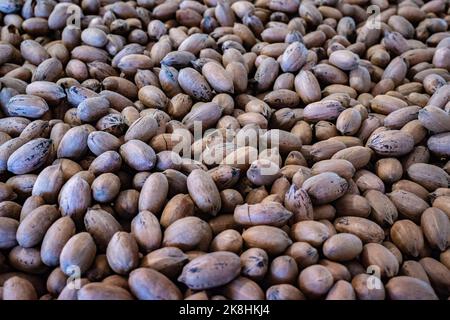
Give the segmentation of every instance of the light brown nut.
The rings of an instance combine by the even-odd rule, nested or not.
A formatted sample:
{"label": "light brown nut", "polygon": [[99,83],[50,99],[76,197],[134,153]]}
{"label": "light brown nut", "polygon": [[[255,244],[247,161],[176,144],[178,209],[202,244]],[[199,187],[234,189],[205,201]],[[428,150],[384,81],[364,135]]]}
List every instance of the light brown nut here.
{"label": "light brown nut", "polygon": [[182,295],[179,289],[174,284],[174,283],[161,273],[155,270],[148,268],[138,268],[131,272],[128,281],[132,293],[140,300],[178,300],[182,299]]}
{"label": "light brown nut", "polygon": [[334,225],[338,232],[342,232],[351,233],[357,236],[365,243],[373,242],[380,243],[385,237],[384,231],[379,225],[372,221],[361,217],[357,217],[345,216],[347,217],[342,217],[335,220]]}
{"label": "light brown nut", "polygon": [[314,298],[320,297],[326,295],[333,285],[333,277],[326,267],[319,265],[315,265],[306,268],[301,272],[298,280],[299,286],[302,292],[309,297]]}
{"label": "light brown nut", "polygon": [[374,150],[378,154],[384,156],[401,156],[411,152],[414,146],[414,141],[411,135],[399,130],[386,130],[373,135],[368,139],[367,146]]}
{"label": "light brown nut", "polygon": [[345,180],[335,173],[329,172],[324,172],[326,173],[321,173],[308,179],[303,183],[302,188],[307,192],[314,204],[323,204],[328,203],[337,199],[344,195],[348,188],[348,184]]}
{"label": "light brown nut", "polygon": [[232,280],[239,275],[241,268],[239,256],[230,252],[222,252],[218,251],[200,256],[194,259],[185,266],[182,273],[178,278],[178,281],[185,283],[189,288],[199,290],[212,288],[220,286],[230,282]]}
{"label": "light brown nut", "polygon": [[189,174],[187,181],[187,185],[189,193],[194,202],[200,210],[211,215],[215,216],[221,208],[221,201],[219,192],[211,176],[206,172],[200,169],[196,169]]}
{"label": "light brown nut", "polygon": [[363,246],[361,240],[356,236],[352,234],[348,233],[340,233],[330,237],[324,242],[323,247],[323,251],[325,256],[330,259],[334,261],[349,261],[355,258],[362,252]]}
{"label": "light brown nut", "polygon": [[411,277],[403,276],[399,276],[391,279],[386,285],[387,293],[390,299],[395,300],[437,300],[438,298],[436,294],[431,286],[425,282],[418,279]]}
{"label": "light brown nut", "polygon": [[89,209],[84,217],[84,223],[86,230],[93,238],[96,244],[102,251],[106,249],[108,244],[115,233],[122,230],[121,226],[114,216],[104,210],[100,209],[93,209]]}
{"label": "light brown nut", "polygon": [[60,265],[62,270],[65,274],[69,276],[76,272],[79,267],[79,272],[83,273],[87,271],[93,262],[95,257],[96,251],[97,250],[94,242],[91,236],[86,232],[82,232],[73,236],[67,241],[62,250],[60,256]]}
{"label": "light brown nut", "polygon": [[316,221],[300,221],[292,226],[291,231],[291,237],[296,241],[302,242],[306,242],[310,244],[315,247],[321,246],[331,235],[326,225],[320,222]]}
{"label": "light brown nut", "polygon": [[249,228],[243,232],[242,236],[246,245],[251,248],[255,247],[260,248],[264,250],[271,255],[275,255],[280,253],[284,251],[292,242],[292,241],[284,231],[278,228],[270,226],[255,226]]}
{"label": "light brown nut", "polygon": [[16,235],[17,241],[21,247],[26,248],[33,247],[41,242],[45,234],[50,227],[53,223],[60,215],[57,209],[53,206],[48,205],[44,205],[35,209],[26,216],[21,222],[17,230],[17,234]]}
{"label": "light brown nut", "polygon": [[43,166],[47,159],[50,153],[52,142],[50,139],[38,138],[26,143],[13,152],[9,157],[7,163],[7,169],[11,172],[17,174],[23,174],[28,173],[37,169]]}
{"label": "light brown nut", "polygon": [[119,274],[127,274],[138,266],[139,260],[139,250],[138,245],[133,235],[132,234],[120,231],[114,234],[108,244],[106,252],[108,263],[113,271]]}
{"label": "light brown nut", "polygon": [[276,202],[267,202],[265,203],[255,204],[251,205],[245,204],[237,206],[234,212],[234,218],[236,222],[245,226],[266,225],[278,226],[282,226],[292,217],[292,213],[284,208],[280,203]]}
{"label": "light brown nut", "polygon": [[395,222],[390,231],[391,238],[394,243],[403,253],[414,257],[418,257],[424,248],[424,239],[422,231],[415,223],[409,220],[402,220]]}
{"label": "light brown nut", "polygon": [[448,245],[449,233],[450,228],[449,227],[450,222],[446,214],[441,210],[437,208],[427,208],[423,213],[421,217],[421,227],[424,235],[431,247],[437,248],[443,252]]}
{"label": "light brown nut", "polygon": [[210,226],[204,221],[196,217],[187,217],[176,220],[164,231],[162,245],[165,247],[170,246],[179,248],[185,251],[188,250],[206,250],[209,246],[212,239],[212,232]]}

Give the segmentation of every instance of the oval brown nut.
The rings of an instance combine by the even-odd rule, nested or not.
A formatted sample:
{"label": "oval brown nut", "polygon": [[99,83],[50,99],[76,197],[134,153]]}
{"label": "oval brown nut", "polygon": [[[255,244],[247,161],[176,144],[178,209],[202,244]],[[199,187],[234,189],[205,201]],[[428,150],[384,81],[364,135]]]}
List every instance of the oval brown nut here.
{"label": "oval brown nut", "polygon": [[307,192],[314,204],[325,204],[333,201],[341,197],[347,191],[348,185],[347,181],[335,173],[329,172],[324,172],[326,173],[321,173],[308,179],[303,183],[302,188]]}
{"label": "oval brown nut", "polygon": [[321,91],[319,83],[317,79],[311,71],[301,70],[294,80],[295,90],[303,102],[303,103],[308,104],[320,100],[321,96]]}
{"label": "oval brown nut", "polygon": [[264,250],[271,255],[277,255],[283,252],[288,246],[292,244],[292,241],[286,233],[282,230],[276,227],[268,226],[255,226],[247,229],[241,234],[247,247],[254,248],[260,248]]}
{"label": "oval brown nut", "polygon": [[156,162],[156,155],[153,149],[149,145],[144,142],[140,140],[131,140],[120,146],[120,153],[125,162],[132,168],[139,171],[149,171],[155,166]]}
{"label": "oval brown nut", "polygon": [[414,260],[408,260],[403,262],[400,272],[401,275],[412,277],[416,278],[430,284],[430,282],[426,273],[424,269],[419,262],[418,262]]}
{"label": "oval brown nut", "polygon": [[150,268],[160,272],[166,276],[170,278],[174,278],[179,275],[181,271],[183,266],[188,262],[188,256],[179,249],[175,247],[165,247],[153,251],[148,254],[142,259],[141,266],[142,267]]}
{"label": "oval brown nut", "polygon": [[365,243],[373,242],[378,243],[382,242],[384,240],[385,236],[383,229],[379,225],[372,221],[364,218],[347,216],[335,219],[334,225],[337,231],[340,232],[352,233],[361,239]]}
{"label": "oval brown nut", "polygon": [[165,207],[161,215],[160,222],[159,222],[165,229],[171,224],[177,220],[185,217],[194,215],[194,204],[190,196],[185,194],[178,194],[171,198],[168,202]]}
{"label": "oval brown nut", "polygon": [[374,150],[378,155],[385,156],[394,156],[392,157],[401,156],[407,154],[413,150],[414,146],[414,141],[413,137],[409,134],[399,130],[386,130],[371,136],[367,143],[367,146]]}
{"label": "oval brown nut", "polygon": [[133,300],[133,298],[129,292],[123,288],[115,285],[103,283],[90,283],[83,286],[77,293],[77,300]]}
{"label": "oval brown nut", "polygon": [[392,192],[388,195],[391,200],[398,210],[400,214],[401,214],[411,220],[416,222],[420,221],[420,217],[422,214],[429,206],[426,202],[414,194],[410,192],[403,190],[398,190]]}
{"label": "oval brown nut", "polygon": [[139,249],[136,241],[133,235],[126,232],[120,231],[115,233],[109,242],[107,248],[106,252],[108,263],[113,271],[119,274],[127,274],[138,266],[139,262]]}
{"label": "oval brown nut", "polygon": [[106,98],[101,96],[99,97],[93,97],[86,99],[79,104],[77,108],[77,117],[81,120],[85,122],[89,122],[96,121],[107,114],[108,114],[108,110],[110,106],[109,100]]}
{"label": "oval brown nut", "polygon": [[301,221],[295,224],[291,228],[291,237],[296,241],[302,242],[306,242],[310,244],[315,247],[318,247],[322,245],[324,241],[328,239],[331,235],[330,231],[326,225],[320,222],[307,220],[308,221]]}
{"label": "oval brown nut", "polygon": [[16,220],[11,218],[4,217],[0,217],[0,248],[3,249],[9,249],[17,245],[16,236],[16,232],[20,223]]}
{"label": "oval brown nut", "polygon": [[338,280],[330,290],[326,297],[326,300],[354,300],[356,299],[356,295],[354,290],[350,282],[343,280]]}
{"label": "oval brown nut", "polygon": [[302,66],[306,63],[308,51],[304,44],[301,42],[297,41],[290,44],[285,50],[281,58],[280,65],[283,72],[295,72],[299,71]]}
{"label": "oval brown nut", "polygon": [[[105,174],[113,172],[117,172],[122,166],[122,159],[119,153],[115,151],[106,151],[93,160],[90,165],[88,170],[92,172],[95,175]],[[108,180],[115,181],[115,185],[107,186],[110,192],[114,189],[120,188],[121,186],[120,179],[119,181],[111,175],[107,175],[108,179],[102,179],[103,181]],[[98,195],[93,198],[96,198],[100,195]],[[117,193],[119,190],[116,190]],[[114,195],[118,195],[113,193]]]}
{"label": "oval brown nut", "polygon": [[269,300],[304,300],[306,299],[302,292],[299,289],[292,285],[288,284],[280,284],[278,285],[274,285],[268,288],[266,292],[266,299]]}
{"label": "oval brown nut", "polygon": [[158,219],[151,212],[147,211],[142,211],[132,220],[131,225],[131,233],[134,237],[138,245],[146,251],[144,252],[149,252],[159,248],[161,243],[162,238],[162,234]]}
{"label": "oval brown nut", "polygon": [[333,172],[337,174],[341,177],[345,179],[351,179],[355,173],[355,169],[351,162],[343,159],[332,159],[328,160],[323,160],[315,163],[312,167],[312,175],[316,175],[327,172]]}
{"label": "oval brown nut", "polygon": [[258,284],[252,280],[245,277],[240,276],[224,286],[223,291],[224,295],[228,298],[232,300],[264,300],[264,292]]}
{"label": "oval brown nut", "polygon": [[440,251],[444,251],[447,248],[450,237],[450,222],[446,214],[441,210],[437,208],[427,208],[423,213],[421,217],[421,227],[424,235],[431,247],[439,249]]}
{"label": "oval brown nut", "polygon": [[331,100],[324,100],[308,104],[304,109],[304,120],[311,122],[326,121],[332,121],[336,120],[344,109],[342,105],[339,101],[330,99]]}
{"label": "oval brown nut", "polygon": [[203,75],[214,90],[218,93],[234,93],[234,89],[233,82],[231,78],[224,68],[219,64],[215,62],[207,62],[202,68],[202,73]]}
{"label": "oval brown nut", "polygon": [[239,254],[242,250],[243,245],[243,241],[241,235],[238,231],[232,229],[228,229],[223,231],[216,235],[216,236],[211,243],[210,247],[210,251],[214,252],[215,251],[226,251],[233,252]]}
{"label": "oval brown nut", "polygon": [[198,100],[203,101],[210,101],[213,97],[211,88],[206,80],[199,72],[192,68],[185,68],[179,71],[178,80],[180,85],[184,92]]}
{"label": "oval brown nut", "polygon": [[[299,151],[302,146],[302,142],[300,138],[294,134],[290,132],[283,130],[275,129],[271,129],[266,132],[260,137],[261,143],[269,148],[278,148],[281,154],[286,154],[292,151]],[[251,133],[249,135],[251,138]],[[240,142],[238,139],[238,143]]]}
{"label": "oval brown nut", "polygon": [[93,127],[89,125],[83,125],[81,126],[76,126],[70,129],[65,133],[60,142],[57,150],[57,154],[58,158],[62,158],[77,159],[81,158],[88,150],[87,140],[90,133],[94,131]]}
{"label": "oval brown nut", "polygon": [[169,100],[162,90],[157,87],[150,85],[141,88],[138,93],[139,100],[147,107],[150,108],[165,109],[169,101]]}
{"label": "oval brown nut", "polygon": [[333,277],[329,270],[325,267],[320,265],[314,265],[308,267],[301,272],[299,276],[298,281],[299,287],[303,293],[307,296],[311,298],[318,298],[322,296],[326,295],[333,285],[334,282]]}
{"label": "oval brown nut", "polygon": [[376,175],[370,171],[363,169],[361,169],[356,172],[353,180],[354,180],[358,188],[361,192],[364,192],[368,190],[377,190],[381,192],[385,192],[385,186],[382,180]]}
{"label": "oval brown nut", "polygon": [[339,132],[343,135],[353,135],[357,133],[359,128],[360,128],[362,121],[361,113],[355,109],[354,108],[350,108],[345,110],[341,113],[337,119],[336,123],[336,127]]}
{"label": "oval brown nut", "polygon": [[436,291],[437,294],[445,296],[449,294],[450,288],[450,271],[445,265],[438,261],[430,257],[426,257],[419,261],[422,266],[425,270],[430,280],[431,284]]}
{"label": "oval brown nut", "polygon": [[197,206],[202,212],[207,213],[214,216],[218,213],[221,207],[221,200],[219,192],[216,185],[213,180],[210,174],[200,169],[192,170],[187,179],[187,185],[189,193],[194,202]]}
{"label": "oval brown nut", "polygon": [[56,202],[58,195],[64,183],[64,175],[61,163],[56,165],[52,165],[44,168],[38,176],[33,186],[32,195],[37,196],[41,196],[48,203],[52,203]]}
{"label": "oval brown nut", "polygon": [[345,265],[325,259],[319,260],[319,264],[325,266],[330,272],[333,276],[333,279],[336,281],[343,280],[347,281],[351,280],[351,275],[349,271]]}
{"label": "oval brown nut", "polygon": [[371,107],[372,111],[380,114],[387,115],[391,113],[392,112],[399,110],[408,106],[408,104],[404,101],[398,98],[387,95],[378,95],[374,98],[373,99],[371,103]]}
{"label": "oval brown nut", "polygon": [[317,142],[312,145],[309,153],[313,160],[317,162],[317,161],[329,159],[336,153],[346,148],[346,145],[342,142],[331,138],[326,140]]}
{"label": "oval brown nut", "polygon": [[398,221],[391,227],[390,234],[391,238],[393,242],[403,253],[413,257],[417,257],[423,252],[425,244],[423,234],[421,229],[413,222],[407,219]]}
{"label": "oval brown nut", "polygon": [[439,133],[446,132],[450,130],[450,115],[444,110],[438,107],[432,105],[428,105],[420,110],[418,115],[418,119],[422,125],[429,130],[435,133]]}
{"label": "oval brown nut", "polygon": [[349,261],[359,256],[363,249],[362,241],[356,236],[352,234],[348,233],[340,233],[330,237],[324,242],[323,247],[323,252],[326,257],[334,261]]}
{"label": "oval brown nut", "polygon": [[342,70],[349,71],[354,69],[358,67],[359,63],[359,57],[354,53],[348,50],[337,50],[332,53],[329,57],[329,62],[337,67]]}
{"label": "oval brown nut", "polygon": [[183,118],[182,122],[188,130],[193,131],[195,127],[196,123],[199,123],[204,130],[210,128],[215,125],[220,118],[222,114],[222,108],[217,103],[213,102],[209,102],[200,105],[196,108],[192,108],[190,112]]}
{"label": "oval brown nut", "polygon": [[447,157],[450,155],[450,135],[448,132],[444,133],[443,133],[432,136],[428,139],[427,144],[427,145],[431,152],[438,155],[438,156]]}
{"label": "oval brown nut", "polygon": [[259,248],[250,248],[243,252],[240,257],[241,261],[242,269],[241,273],[245,276],[256,281],[261,280],[266,274],[268,270],[268,261],[269,259],[267,253],[263,250]]}
{"label": "oval brown nut", "polygon": [[438,300],[438,298],[432,287],[427,283],[419,279],[411,277],[403,276],[399,276],[391,279],[389,281],[386,285],[387,294],[391,300]]}
{"label": "oval brown nut", "polygon": [[407,170],[408,176],[415,182],[419,184],[424,187],[430,191],[433,191],[439,188],[448,188],[449,184],[449,175],[441,168],[437,166],[425,163],[417,163],[410,166]]}
{"label": "oval brown nut", "polygon": [[267,203],[251,204],[253,205],[246,204],[240,205],[235,208],[234,213],[234,219],[236,222],[245,226],[266,225],[278,226],[279,227],[285,225],[290,218],[292,217],[292,213],[285,208],[280,203],[276,202],[265,202]]}
{"label": "oval brown nut", "polygon": [[334,154],[333,153],[332,159],[341,159],[349,161],[354,167],[357,170],[367,165],[369,162],[373,152],[370,148],[359,146],[352,147],[346,148],[345,149],[338,151]]}
{"label": "oval brown nut", "polygon": [[121,185],[120,178],[116,175],[112,173],[103,173],[96,178],[92,183],[91,186],[93,199],[100,203],[109,203],[113,201],[116,197],[120,191]]}
{"label": "oval brown nut", "polygon": [[397,208],[393,202],[383,193],[377,190],[369,190],[364,195],[370,206],[372,218],[380,225],[385,225],[389,226],[393,224],[396,219],[397,221],[398,213]]}
{"label": "oval brown nut", "polygon": [[392,191],[400,190],[404,190],[412,193],[424,200],[428,200],[429,196],[429,191],[420,185],[410,180],[400,180],[392,185]]}
{"label": "oval brown nut", "polygon": [[247,177],[253,184],[257,186],[266,185],[271,185],[275,179],[277,179],[280,175],[280,171],[278,165],[268,159],[260,159],[253,162],[250,167],[247,171]]}
{"label": "oval brown nut", "polygon": [[33,171],[43,166],[47,160],[51,150],[52,142],[50,139],[38,138],[26,143],[20,147],[9,156],[7,164],[8,171],[9,171],[15,174],[25,174]]}
{"label": "oval brown nut", "polygon": [[10,251],[8,256],[11,267],[17,270],[25,273],[38,274],[42,274],[48,270],[46,266],[42,262],[40,258],[40,253],[38,249],[34,248],[24,248],[17,246]]}
{"label": "oval brown nut", "polygon": [[41,118],[49,109],[48,105],[44,99],[38,96],[30,95],[16,95],[7,102],[6,108],[10,116],[16,116],[29,118],[36,119]]}
{"label": "oval brown nut", "polygon": [[22,277],[17,276],[13,276],[5,281],[3,284],[2,297],[3,300],[37,300],[38,298],[36,291],[32,283],[26,279]]}
{"label": "oval brown nut", "polygon": [[421,108],[417,106],[410,106],[408,107],[402,108],[391,113],[384,119],[384,126],[391,129],[400,129],[407,124],[412,121],[417,119],[419,112]]}
{"label": "oval brown nut", "polygon": [[202,255],[194,259],[185,266],[181,274],[178,278],[179,281],[187,285],[191,289],[200,290],[214,288],[228,283],[238,276],[241,270],[241,264],[239,256],[230,252],[223,252],[219,251]]}
{"label": "oval brown nut", "polygon": [[108,244],[115,233],[122,230],[122,227],[112,214],[106,211],[101,209],[97,209],[89,208],[84,218],[84,223],[86,230],[93,238],[97,245],[99,249],[103,251],[107,248]]}
{"label": "oval brown nut", "polygon": [[288,191],[283,194],[285,194],[284,201],[286,208],[293,213],[293,223],[298,222],[304,220],[310,220],[314,218],[313,206],[310,198],[307,192],[303,189],[298,188],[294,182],[290,187]]}
{"label": "oval brown nut", "polygon": [[5,217],[12,218],[18,220],[19,220],[21,211],[22,210],[22,206],[13,201],[7,201],[9,200],[0,202],[0,217]]}
{"label": "oval brown nut", "polygon": [[190,250],[206,250],[209,246],[212,239],[212,232],[208,223],[197,217],[185,217],[174,222],[170,225],[167,228],[164,232],[162,244],[165,247],[169,246],[179,248],[185,251]]}
{"label": "oval brown nut", "polygon": [[87,144],[89,148],[89,150],[97,156],[107,151],[111,151],[116,150],[120,147],[121,143],[119,139],[113,135],[109,133],[101,131],[92,131],[88,136]]}
{"label": "oval brown nut", "polygon": [[151,115],[147,115],[139,118],[131,124],[125,134],[124,139],[126,141],[135,140],[135,139],[147,142],[157,134],[158,126],[157,120]]}
{"label": "oval brown nut", "polygon": [[50,56],[46,49],[40,44],[37,41],[29,39],[21,42],[20,46],[20,50],[23,57],[27,60],[33,64],[37,66],[45,60],[50,58]]}
{"label": "oval brown nut", "polygon": [[379,268],[380,273],[381,277],[386,278],[390,278],[394,276],[398,273],[399,269],[399,264],[397,259],[394,254],[385,247],[380,244],[374,243],[369,243],[365,245],[361,254],[361,260],[364,266],[367,268],[371,266],[375,266]]}
{"label": "oval brown nut", "polygon": [[76,231],[74,221],[69,217],[62,217],[53,223],[47,231],[43,239],[41,247],[41,258],[44,264],[51,266],[57,266],[59,263],[59,258],[62,250],[67,241],[73,236],[74,236]]}
{"label": "oval brown nut", "polygon": [[163,174],[157,172],[153,173],[146,179],[141,191],[138,205],[139,211],[147,210],[155,214],[159,214],[161,211],[166,201],[169,188],[168,178]]}
{"label": "oval brown nut", "polygon": [[374,277],[365,273],[361,273],[357,275],[352,279],[352,285],[359,300],[385,300],[385,289],[383,284],[378,277]]}
{"label": "oval brown nut", "polygon": [[96,246],[92,238],[88,232],[82,232],[75,235],[68,240],[64,246],[61,252],[60,257],[60,265],[61,269],[66,275],[70,276],[75,273],[79,272],[82,274],[87,271],[92,264],[95,258],[96,250],[97,252]]}
{"label": "oval brown nut", "polygon": [[30,212],[21,222],[17,230],[16,238],[20,246],[26,248],[33,247],[40,243],[48,229],[53,223],[60,215],[59,211],[53,206],[49,205],[45,205],[37,208]]}
{"label": "oval brown nut", "polygon": [[346,194],[338,199],[335,203],[335,208],[337,216],[353,216],[365,218],[369,217],[371,212],[371,208],[369,203],[366,198],[356,194]]}
{"label": "oval brown nut", "polygon": [[91,203],[91,189],[88,182],[79,176],[74,176],[65,183],[60,192],[58,198],[59,208],[63,216],[71,216],[75,221],[83,217],[87,209]]}
{"label": "oval brown nut", "polygon": [[279,66],[278,62],[274,59],[269,57],[262,61],[262,63],[258,67],[254,76],[254,81],[255,79],[258,91],[265,91],[269,89],[272,85],[277,77],[279,72]]}
{"label": "oval brown nut", "polygon": [[182,294],[175,284],[164,275],[158,271],[148,268],[138,268],[130,273],[128,282],[131,292],[140,300],[182,300]]}
{"label": "oval brown nut", "polygon": [[403,168],[401,163],[398,159],[394,158],[385,158],[377,161],[375,165],[375,171],[378,177],[386,183],[391,184],[401,179],[403,172]]}
{"label": "oval brown nut", "polygon": [[443,211],[448,215],[446,216],[450,216],[450,202],[449,204],[450,196],[450,189],[446,188],[441,188],[439,189],[438,189],[434,192],[430,194],[430,198],[431,198],[433,202],[432,203],[433,207],[435,207]]}

